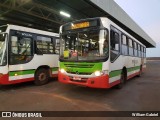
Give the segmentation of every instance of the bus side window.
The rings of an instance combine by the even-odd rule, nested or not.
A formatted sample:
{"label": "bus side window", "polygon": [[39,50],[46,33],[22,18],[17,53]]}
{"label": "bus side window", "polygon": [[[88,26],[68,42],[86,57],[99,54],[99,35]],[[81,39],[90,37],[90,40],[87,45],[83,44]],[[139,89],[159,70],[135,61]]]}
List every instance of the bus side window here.
{"label": "bus side window", "polygon": [[54,49],[53,44],[55,43],[52,42],[52,38],[50,37],[41,36],[37,36],[36,45],[37,45],[36,48],[36,53],[39,54],[54,54]]}
{"label": "bus side window", "polygon": [[140,45],[138,43],[138,57],[141,57]]}
{"label": "bus side window", "polygon": [[111,31],[111,50],[114,50],[119,51],[119,34],[117,32]]}
{"label": "bus side window", "polygon": [[119,49],[120,51],[119,46],[119,42],[120,38],[119,37],[119,33],[115,32],[116,31],[111,30],[110,40],[111,46],[111,61],[113,61],[117,58],[119,54]]}
{"label": "bus side window", "polygon": [[141,57],[144,58],[144,48],[145,47],[141,46]]}
{"label": "bus side window", "polygon": [[10,64],[21,64],[29,62],[32,58],[33,54],[32,51],[33,53],[32,48],[32,39],[27,37],[23,37],[11,36],[11,47],[10,60]]}
{"label": "bus side window", "polygon": [[59,54],[60,48],[60,39],[57,38],[56,40],[55,49],[55,53],[58,54]]}
{"label": "bus side window", "polygon": [[133,46],[133,40],[129,38],[129,55],[132,56],[134,55],[134,52],[133,49],[134,51]]}
{"label": "bus side window", "polygon": [[137,44],[138,43],[134,42],[134,55],[137,56]]}
{"label": "bus side window", "polygon": [[146,57],[146,46],[144,49],[144,57]]}
{"label": "bus side window", "polygon": [[128,45],[128,40],[126,35],[122,34],[122,43],[121,41],[122,45],[122,55],[128,55],[128,47],[127,43]]}

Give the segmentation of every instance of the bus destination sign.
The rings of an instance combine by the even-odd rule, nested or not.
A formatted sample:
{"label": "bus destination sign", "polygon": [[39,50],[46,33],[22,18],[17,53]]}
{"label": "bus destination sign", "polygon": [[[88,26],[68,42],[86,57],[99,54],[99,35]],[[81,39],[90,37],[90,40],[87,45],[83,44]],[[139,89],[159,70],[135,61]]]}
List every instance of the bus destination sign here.
{"label": "bus destination sign", "polygon": [[71,25],[71,29],[76,29],[88,27],[90,26],[89,22],[84,22],[80,23],[76,23]]}

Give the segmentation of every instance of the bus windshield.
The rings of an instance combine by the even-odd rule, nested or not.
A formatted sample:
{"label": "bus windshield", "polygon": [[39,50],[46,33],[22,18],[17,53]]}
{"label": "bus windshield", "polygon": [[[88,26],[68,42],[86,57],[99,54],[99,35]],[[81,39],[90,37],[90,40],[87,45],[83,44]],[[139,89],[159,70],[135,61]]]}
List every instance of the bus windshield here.
{"label": "bus windshield", "polygon": [[6,59],[7,55],[6,56],[6,52],[5,48],[6,50],[5,43],[6,34],[0,34],[0,66],[5,65],[7,61]]}
{"label": "bus windshield", "polygon": [[60,60],[71,61],[91,61],[102,60],[107,58],[109,53],[108,38],[108,31],[103,29],[99,29],[97,30],[87,30],[79,32],[68,32],[67,34],[63,34],[61,35],[60,48]]}

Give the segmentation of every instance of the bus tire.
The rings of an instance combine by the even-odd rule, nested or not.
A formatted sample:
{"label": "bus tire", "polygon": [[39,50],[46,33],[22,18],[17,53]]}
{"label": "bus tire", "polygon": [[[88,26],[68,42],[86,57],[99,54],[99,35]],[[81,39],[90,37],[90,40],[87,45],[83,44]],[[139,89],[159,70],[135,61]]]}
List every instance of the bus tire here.
{"label": "bus tire", "polygon": [[142,75],[142,65],[140,68],[139,74],[136,76],[141,77]]}
{"label": "bus tire", "polygon": [[44,84],[48,83],[50,76],[49,78],[49,73],[48,69],[42,68],[41,68],[37,70],[35,74],[35,80],[34,81],[35,85],[40,86],[40,85],[44,85]]}
{"label": "bus tire", "polygon": [[120,79],[120,83],[116,86],[117,89],[121,89],[123,86],[125,82],[125,75],[124,71],[122,71]]}

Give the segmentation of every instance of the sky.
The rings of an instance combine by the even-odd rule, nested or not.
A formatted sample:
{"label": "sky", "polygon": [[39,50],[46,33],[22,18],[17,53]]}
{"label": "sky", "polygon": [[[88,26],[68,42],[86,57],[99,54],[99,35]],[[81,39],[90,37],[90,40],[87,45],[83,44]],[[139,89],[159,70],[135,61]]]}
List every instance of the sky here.
{"label": "sky", "polygon": [[151,37],[156,43],[156,48],[147,48],[147,57],[160,57],[160,0],[114,0],[133,20]]}

